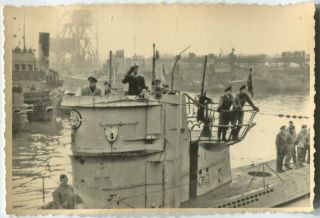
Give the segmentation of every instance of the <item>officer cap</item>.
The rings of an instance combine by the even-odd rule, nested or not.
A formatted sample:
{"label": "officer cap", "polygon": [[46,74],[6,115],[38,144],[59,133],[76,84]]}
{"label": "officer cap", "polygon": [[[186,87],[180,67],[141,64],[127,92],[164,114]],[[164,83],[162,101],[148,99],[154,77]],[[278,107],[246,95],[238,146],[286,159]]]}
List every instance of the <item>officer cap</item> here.
{"label": "officer cap", "polygon": [[164,89],[165,88],[169,88],[169,85],[167,84],[163,84]]}
{"label": "officer cap", "polygon": [[130,71],[132,71],[139,68],[139,65],[135,63],[130,67]]}
{"label": "officer cap", "polygon": [[135,63],[130,67],[133,69],[139,68],[139,65]]}
{"label": "officer cap", "polygon": [[232,91],[232,86],[227,87],[224,91],[226,92],[229,91]]}
{"label": "officer cap", "polygon": [[304,126],[303,124],[301,128],[306,128],[308,127],[304,124]]}
{"label": "officer cap", "polygon": [[244,85],[240,87],[240,91],[244,90],[242,89],[246,89],[246,87],[248,86]]}
{"label": "officer cap", "polygon": [[60,175],[60,180],[63,179],[68,178],[65,174],[61,174],[63,175]]}
{"label": "officer cap", "polygon": [[109,85],[109,83],[110,82],[106,81],[105,80],[104,85]]}
{"label": "officer cap", "polygon": [[284,130],[286,128],[283,124],[283,126],[281,126],[280,130]]}
{"label": "officer cap", "polygon": [[97,79],[93,76],[89,76],[88,79],[91,83],[91,81],[97,83]]}

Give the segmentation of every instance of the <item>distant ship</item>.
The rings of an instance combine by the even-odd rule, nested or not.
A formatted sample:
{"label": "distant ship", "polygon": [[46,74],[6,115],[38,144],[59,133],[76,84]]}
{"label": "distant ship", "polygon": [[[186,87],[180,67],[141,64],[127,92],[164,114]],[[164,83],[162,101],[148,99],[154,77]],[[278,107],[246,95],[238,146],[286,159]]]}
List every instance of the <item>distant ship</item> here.
{"label": "distant ship", "polygon": [[52,118],[53,110],[53,106],[50,95],[50,92],[59,87],[62,86],[63,81],[59,79],[59,73],[49,68],[48,56],[49,54],[49,33],[40,33],[39,36],[40,49],[39,54],[39,65],[37,62],[34,52],[32,48],[26,49],[26,46],[24,45],[23,49],[17,47],[13,49],[12,54],[12,65],[13,69],[12,76],[13,82],[17,84],[20,88],[24,96],[24,103],[33,105],[33,110],[28,112],[28,121],[50,121]]}

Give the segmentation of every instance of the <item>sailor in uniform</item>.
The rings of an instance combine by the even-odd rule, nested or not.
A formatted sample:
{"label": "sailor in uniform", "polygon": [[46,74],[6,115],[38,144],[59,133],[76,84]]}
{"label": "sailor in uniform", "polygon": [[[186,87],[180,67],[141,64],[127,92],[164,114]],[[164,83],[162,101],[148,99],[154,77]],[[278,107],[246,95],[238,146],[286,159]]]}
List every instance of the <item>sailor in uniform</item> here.
{"label": "sailor in uniform", "polygon": [[300,133],[297,136],[295,144],[297,145],[297,166],[298,168],[304,166],[303,163],[303,162],[305,159],[307,143],[307,127],[306,125],[302,125]]}
{"label": "sailor in uniform", "polygon": [[276,139],[276,147],[277,153],[276,170],[279,174],[280,173],[284,172],[283,167],[283,163],[285,155],[286,141],[287,141],[286,128],[287,127],[283,126],[280,128],[280,132],[277,134]]}
{"label": "sailor in uniform", "polygon": [[295,146],[294,144],[296,139],[295,139],[296,137],[295,130],[294,126],[290,126],[289,129],[289,131],[287,133],[286,147],[285,156],[285,166],[286,170],[288,170],[293,169],[290,167],[290,163],[292,158],[294,154]]}
{"label": "sailor in uniform", "polygon": [[127,95],[140,95],[141,92],[147,88],[145,84],[145,80],[144,77],[138,74],[138,70],[139,66],[135,64],[136,65],[131,66],[131,67],[124,78],[122,82],[124,84],[128,83],[129,85]]}
{"label": "sailor in uniform", "polygon": [[233,125],[237,125],[235,124],[239,125],[233,129],[233,135],[232,133],[233,139],[234,140],[238,140],[238,136],[243,124],[244,113],[243,109],[246,103],[248,102],[253,109],[257,111],[259,111],[259,109],[254,103],[251,98],[249,93],[247,91],[247,87],[248,86],[244,85],[240,87],[240,93],[238,93],[235,97],[234,106],[233,111],[234,109],[234,115],[233,113],[234,118],[232,122]]}
{"label": "sailor in uniform", "polygon": [[[287,134],[289,134],[291,129],[293,129],[294,138],[298,137],[297,136],[295,126],[292,120],[290,120],[289,123],[289,125],[287,129],[286,128]],[[296,150],[296,146],[294,145],[292,149],[293,149],[292,152],[292,159],[295,165],[297,162],[297,157]]]}
{"label": "sailor in uniform", "polygon": [[89,76],[88,79],[89,82],[89,86],[81,90],[81,96],[101,96],[101,91],[97,86],[96,88],[96,83],[98,82],[96,78],[93,76]]}
{"label": "sailor in uniform", "polygon": [[76,194],[72,186],[68,185],[68,178],[66,175],[62,174],[61,176],[60,174],[60,184],[58,188],[56,188],[52,194],[53,196],[53,201],[54,202],[50,203],[50,209],[74,209],[76,208],[78,204],[82,204],[83,202],[79,195]]}
{"label": "sailor in uniform", "polygon": [[217,111],[219,112],[219,125],[224,125],[218,127],[218,141],[220,141],[222,134],[222,139],[223,141],[227,141],[226,136],[227,130],[228,132],[228,127],[226,127],[230,122],[232,119],[231,107],[234,103],[234,98],[231,93],[232,93],[232,87],[230,86],[225,89],[225,94],[222,96],[221,96],[219,104]]}
{"label": "sailor in uniform", "polygon": [[111,86],[112,85],[108,83],[110,82],[105,81],[104,84],[104,96],[111,95],[116,95],[116,93],[112,90]]}

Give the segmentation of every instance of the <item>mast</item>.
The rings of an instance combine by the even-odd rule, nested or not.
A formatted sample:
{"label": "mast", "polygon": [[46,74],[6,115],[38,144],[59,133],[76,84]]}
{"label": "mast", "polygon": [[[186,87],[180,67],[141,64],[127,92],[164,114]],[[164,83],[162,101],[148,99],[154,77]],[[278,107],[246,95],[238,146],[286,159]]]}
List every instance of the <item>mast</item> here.
{"label": "mast", "polygon": [[206,72],[207,58],[207,54],[205,57],[204,69],[203,72],[202,84],[201,89],[201,97],[204,93],[204,89],[205,77]]}
{"label": "mast", "polygon": [[109,56],[109,85],[111,88],[112,76],[112,51],[110,51]]}
{"label": "mast", "polygon": [[23,26],[23,50],[26,51],[25,35],[25,14],[24,12]]}
{"label": "mast", "polygon": [[[153,52],[152,67],[152,73],[151,78],[153,82],[156,78],[155,71],[156,57],[155,44],[153,44]],[[154,89],[153,86],[152,89]]]}
{"label": "mast", "polygon": [[155,76],[156,78],[155,71],[155,63],[156,57],[155,44],[153,44],[153,52],[152,67],[152,81],[156,79]]}

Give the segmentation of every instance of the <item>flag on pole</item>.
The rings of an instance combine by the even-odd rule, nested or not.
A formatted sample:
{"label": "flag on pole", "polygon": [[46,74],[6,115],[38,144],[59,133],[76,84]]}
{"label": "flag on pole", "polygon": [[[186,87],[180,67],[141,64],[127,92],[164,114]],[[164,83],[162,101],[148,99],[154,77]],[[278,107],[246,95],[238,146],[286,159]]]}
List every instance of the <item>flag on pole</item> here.
{"label": "flag on pole", "polygon": [[252,77],[251,72],[252,74],[252,69],[248,70],[250,71],[247,81],[247,84],[248,90],[252,97],[254,97],[253,86]]}

